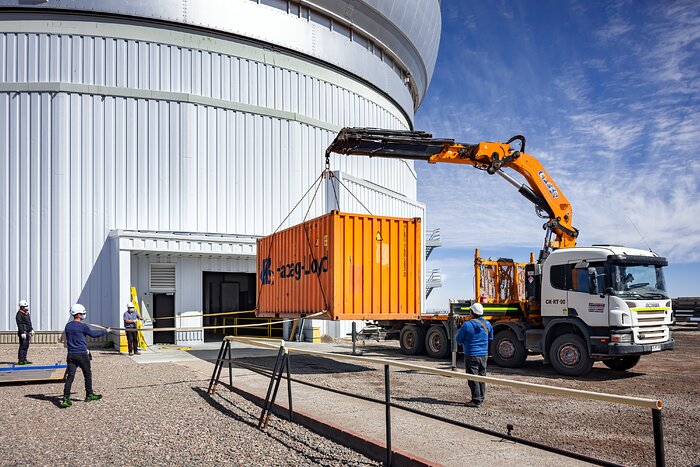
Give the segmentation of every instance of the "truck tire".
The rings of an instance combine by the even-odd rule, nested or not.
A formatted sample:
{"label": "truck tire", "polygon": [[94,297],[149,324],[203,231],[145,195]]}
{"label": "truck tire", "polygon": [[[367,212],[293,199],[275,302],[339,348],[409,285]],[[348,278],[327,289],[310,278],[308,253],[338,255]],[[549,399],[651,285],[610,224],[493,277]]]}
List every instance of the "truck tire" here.
{"label": "truck tire", "polygon": [[402,353],[409,355],[418,355],[424,352],[424,346],[425,332],[423,328],[415,325],[406,325],[401,329],[400,336],[400,345]]}
{"label": "truck tire", "polygon": [[581,376],[587,374],[591,369],[593,365],[593,359],[589,356],[586,342],[580,336],[573,334],[565,334],[556,338],[552,344],[549,351],[550,360],[555,370],[559,373],[566,376]]}
{"label": "truck tire", "polygon": [[435,326],[431,326],[426,333],[425,340],[425,349],[427,354],[431,357],[440,359],[446,357],[450,352],[450,342],[447,336],[447,333],[442,325]]}
{"label": "truck tire", "polygon": [[497,333],[491,344],[491,355],[495,363],[501,367],[510,368],[518,368],[522,366],[526,360],[527,356],[527,351],[522,341],[519,340],[513,331],[509,330],[502,330]]}
{"label": "truck tire", "polygon": [[612,370],[617,371],[625,371],[630,369],[637,365],[640,360],[640,355],[634,356],[628,356],[616,357],[608,359],[603,360],[603,362],[606,366]]}

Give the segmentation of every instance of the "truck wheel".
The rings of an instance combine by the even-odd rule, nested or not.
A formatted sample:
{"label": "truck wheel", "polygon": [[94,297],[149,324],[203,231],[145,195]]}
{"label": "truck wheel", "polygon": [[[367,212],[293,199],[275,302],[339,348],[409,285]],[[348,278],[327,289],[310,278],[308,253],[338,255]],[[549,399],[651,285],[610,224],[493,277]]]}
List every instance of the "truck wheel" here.
{"label": "truck wheel", "polygon": [[640,356],[638,355],[636,356],[629,356],[617,357],[603,360],[603,362],[606,366],[612,370],[617,371],[625,371],[630,369],[637,365],[640,360]]}
{"label": "truck wheel", "polygon": [[505,330],[497,333],[491,345],[491,355],[495,363],[501,367],[512,368],[518,368],[523,365],[527,357],[527,352],[522,341],[519,340],[513,331]]}
{"label": "truck wheel", "polygon": [[450,342],[447,336],[447,334],[443,326],[439,325],[440,326],[431,326],[426,333],[425,342],[425,348],[428,355],[433,358],[438,358],[440,359],[446,357],[450,352]]}
{"label": "truck wheel", "polygon": [[417,355],[423,353],[424,347],[425,332],[421,327],[413,325],[407,325],[402,328],[400,335],[400,345],[402,353],[409,355]]}
{"label": "truck wheel", "polygon": [[549,351],[550,360],[555,370],[559,373],[566,376],[581,376],[587,374],[591,369],[593,365],[593,360],[588,354],[587,346],[583,338],[574,334],[566,334],[556,338],[552,344]]}

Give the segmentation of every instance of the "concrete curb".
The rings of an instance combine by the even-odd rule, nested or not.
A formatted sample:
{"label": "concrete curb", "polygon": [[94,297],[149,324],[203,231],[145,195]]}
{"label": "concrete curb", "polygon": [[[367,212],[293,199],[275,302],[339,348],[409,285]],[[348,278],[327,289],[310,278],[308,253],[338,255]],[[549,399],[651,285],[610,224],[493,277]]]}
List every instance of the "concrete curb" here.
{"label": "concrete curb", "polygon": [[[382,462],[386,461],[386,444],[380,441],[341,427],[325,420],[317,418],[302,411],[294,410],[293,415],[293,421],[314,432],[360,453],[375,461]],[[432,467],[440,465],[401,450],[392,449],[392,466],[427,466]],[[231,387],[228,383],[219,382],[219,385],[223,386],[260,407],[264,406],[264,398],[238,387]],[[284,420],[288,419],[288,408],[275,403],[272,408],[273,413]]]}

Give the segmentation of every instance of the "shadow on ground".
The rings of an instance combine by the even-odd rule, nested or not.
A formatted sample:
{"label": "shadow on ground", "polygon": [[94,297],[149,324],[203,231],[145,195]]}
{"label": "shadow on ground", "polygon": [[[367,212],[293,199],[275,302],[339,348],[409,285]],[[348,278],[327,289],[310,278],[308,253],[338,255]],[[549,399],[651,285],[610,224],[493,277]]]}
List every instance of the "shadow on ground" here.
{"label": "shadow on ground", "polygon": [[[547,380],[552,379],[560,380],[593,381],[614,381],[642,376],[646,373],[631,371],[614,371],[604,367],[594,367],[586,376],[571,377],[565,376],[556,372],[551,365],[543,363],[542,357],[530,356],[521,368],[507,368],[498,366],[490,358],[488,364],[488,376],[503,377],[508,377],[513,375],[540,378]],[[406,362],[442,369],[451,369],[451,357],[437,360],[426,355],[417,355],[407,356],[403,354],[400,349],[393,347],[383,347],[375,345],[369,347],[361,347],[364,356],[385,358],[391,360]],[[464,372],[464,357],[460,352],[457,357],[457,368]],[[410,372],[415,370],[396,370],[404,372]]]}
{"label": "shadow on ground", "polygon": [[62,400],[62,396],[50,396],[43,394],[26,394],[25,397],[33,399],[52,403],[55,407],[60,408],[60,404]]}
{"label": "shadow on ground", "polygon": [[[332,452],[324,452],[320,450],[314,455],[310,455],[305,451],[297,447],[301,445],[308,445],[309,441],[303,430],[291,430],[287,428],[274,426],[283,419],[275,416],[276,421],[261,429],[272,439],[284,446],[289,450],[301,455],[309,461],[310,465],[335,465],[341,463],[341,459],[334,456]],[[258,429],[259,415],[243,408],[232,399],[217,392],[215,396],[208,394],[205,389],[198,387],[191,388],[214,409],[225,415],[252,428]],[[241,394],[235,392],[225,393],[232,396]],[[342,445],[342,440],[331,440]],[[227,407],[217,398],[228,404],[231,408]],[[230,390],[233,389],[226,385],[222,385]]]}
{"label": "shadow on ground", "polygon": [[[357,373],[355,372],[375,371],[374,369],[362,366],[334,360],[334,359],[309,355],[297,354],[291,352],[289,358],[291,373],[299,375],[312,374]],[[236,358],[235,354],[232,356],[235,361],[265,369],[272,370],[276,361],[276,354],[270,354],[270,352],[266,352],[258,356],[248,356]],[[204,350],[200,351],[196,350],[192,350],[187,352],[198,358],[211,362],[215,362],[219,351]]]}

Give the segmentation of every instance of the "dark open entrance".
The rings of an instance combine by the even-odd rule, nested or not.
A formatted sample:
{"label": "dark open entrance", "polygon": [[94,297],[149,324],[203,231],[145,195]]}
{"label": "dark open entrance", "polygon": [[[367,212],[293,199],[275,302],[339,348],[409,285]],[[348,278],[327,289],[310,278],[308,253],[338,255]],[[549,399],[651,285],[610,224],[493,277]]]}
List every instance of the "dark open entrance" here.
{"label": "dark open entrance", "polygon": [[[256,301],[256,275],[251,273],[203,272],[203,322],[205,327],[261,323],[269,323],[274,320],[259,318],[255,318],[254,312],[239,314],[219,316],[206,316],[210,314],[214,314],[237,311],[254,310]],[[229,335],[265,337],[282,337],[282,325],[271,325],[243,328],[232,328],[205,330],[205,342],[222,340],[223,336]]]}
{"label": "dark open entrance", "polygon": [[[154,323],[154,329],[175,327],[175,323],[174,316],[175,312],[174,299],[174,294],[155,293],[153,296],[154,304],[153,317],[156,319]],[[154,344],[175,344],[175,331],[154,331],[153,340]]]}

